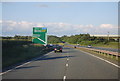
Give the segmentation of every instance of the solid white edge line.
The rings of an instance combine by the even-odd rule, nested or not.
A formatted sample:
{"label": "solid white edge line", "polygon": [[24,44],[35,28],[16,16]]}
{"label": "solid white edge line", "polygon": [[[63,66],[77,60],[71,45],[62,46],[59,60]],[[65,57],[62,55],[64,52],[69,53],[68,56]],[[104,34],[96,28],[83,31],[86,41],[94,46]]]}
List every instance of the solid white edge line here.
{"label": "solid white edge line", "polygon": [[82,51],[82,52],[92,56],[104,61],[105,62],[106,62],[118,68],[120,68],[120,66],[113,63],[109,61],[99,57],[86,52]]}
{"label": "solid white edge line", "polygon": [[16,67],[15,68],[15,69],[23,66],[32,62],[33,61],[29,62],[23,64]]}
{"label": "solid white edge line", "polygon": [[12,69],[10,70],[5,71],[7,72],[0,73],[0,75],[2,75],[8,72],[12,71]]}
{"label": "solid white edge line", "polygon": [[16,69],[23,66],[32,62],[32,61],[25,63],[21,65],[17,66],[14,68],[1,73],[0,74],[1,75],[2,75],[11,71],[14,69]]}
{"label": "solid white edge line", "polygon": [[[39,57],[31,61],[25,63],[21,65],[17,66],[14,68],[1,73],[0,72],[0,76],[13,70],[14,69],[18,68],[30,63],[35,60],[39,58]],[[40,58],[44,57],[46,54],[40,57]],[[47,53],[47,55],[48,55],[48,54]]]}

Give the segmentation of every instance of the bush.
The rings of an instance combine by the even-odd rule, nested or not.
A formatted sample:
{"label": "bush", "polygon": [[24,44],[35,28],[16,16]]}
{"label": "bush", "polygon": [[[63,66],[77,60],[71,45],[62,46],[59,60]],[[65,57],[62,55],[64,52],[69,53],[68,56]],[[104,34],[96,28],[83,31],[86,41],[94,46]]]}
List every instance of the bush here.
{"label": "bush", "polygon": [[106,40],[102,43],[104,44],[108,44],[109,43],[108,40]]}
{"label": "bush", "polygon": [[83,41],[79,43],[81,44],[79,45],[92,45],[93,43],[93,41]]}
{"label": "bush", "polygon": [[100,40],[95,40],[94,39],[93,44],[97,44],[100,43]]}

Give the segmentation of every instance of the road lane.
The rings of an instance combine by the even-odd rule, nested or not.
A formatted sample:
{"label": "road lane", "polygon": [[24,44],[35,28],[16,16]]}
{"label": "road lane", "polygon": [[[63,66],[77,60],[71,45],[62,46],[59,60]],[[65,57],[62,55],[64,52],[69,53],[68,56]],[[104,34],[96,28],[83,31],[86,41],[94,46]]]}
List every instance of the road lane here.
{"label": "road lane", "polygon": [[[31,63],[24,66],[18,68],[14,70],[3,75],[3,79],[63,79],[64,74],[67,60],[66,60],[68,55],[69,49],[64,49],[64,52],[62,53],[55,53],[53,52],[49,53],[42,58],[40,58],[36,60]],[[73,57],[74,56],[69,56],[69,58]]]}
{"label": "road lane", "polygon": [[101,60],[91,56],[77,49],[71,49],[71,52],[69,53],[70,57],[72,55],[76,56],[73,58],[69,58],[69,63],[68,61],[69,66],[66,73],[67,79],[117,79],[118,77],[118,68],[112,65]]}

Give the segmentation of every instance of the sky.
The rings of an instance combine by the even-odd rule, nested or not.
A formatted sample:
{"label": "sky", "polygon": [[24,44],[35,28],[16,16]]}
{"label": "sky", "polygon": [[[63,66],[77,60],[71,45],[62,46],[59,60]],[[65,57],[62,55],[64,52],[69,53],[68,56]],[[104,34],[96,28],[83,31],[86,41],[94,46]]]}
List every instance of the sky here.
{"label": "sky", "polygon": [[35,27],[47,27],[48,31],[48,35],[53,35],[60,36],[67,35],[84,34],[88,33],[94,35],[106,35],[109,31],[111,35],[119,34],[118,33],[118,3],[116,2],[2,2],[2,4],[0,4],[0,8],[2,9],[2,18],[0,15],[0,24],[2,24],[2,35],[8,36],[21,35],[32,35],[32,28]]}

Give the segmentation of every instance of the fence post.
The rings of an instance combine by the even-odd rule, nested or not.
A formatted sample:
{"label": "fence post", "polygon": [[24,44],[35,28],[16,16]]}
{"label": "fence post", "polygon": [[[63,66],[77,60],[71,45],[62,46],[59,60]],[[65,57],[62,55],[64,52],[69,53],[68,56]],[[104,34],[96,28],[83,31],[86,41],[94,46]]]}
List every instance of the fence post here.
{"label": "fence post", "polygon": [[118,56],[116,54],[116,60],[118,60]]}
{"label": "fence post", "polygon": [[110,56],[107,52],[107,57],[109,57]]}
{"label": "fence post", "polygon": [[102,54],[105,56],[106,56],[106,53]]}

